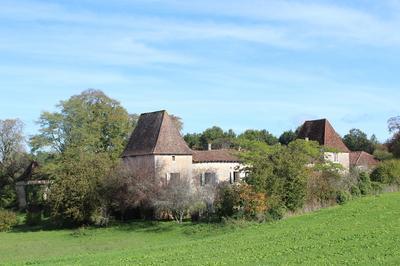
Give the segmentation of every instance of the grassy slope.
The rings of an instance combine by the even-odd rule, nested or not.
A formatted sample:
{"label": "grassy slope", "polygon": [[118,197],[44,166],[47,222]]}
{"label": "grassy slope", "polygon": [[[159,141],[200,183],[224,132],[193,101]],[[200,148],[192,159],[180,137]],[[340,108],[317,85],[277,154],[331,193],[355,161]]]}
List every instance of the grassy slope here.
{"label": "grassy slope", "polygon": [[50,231],[0,233],[0,264],[10,264],[33,263],[53,265],[58,264],[90,265],[97,264],[179,264],[183,265],[192,264],[291,264],[295,263],[312,264],[400,264],[400,193],[394,193],[360,199],[339,207],[332,208],[270,224],[261,224],[239,229],[220,228],[209,225],[189,225],[178,226],[173,223],[161,223],[154,225],[136,223],[130,226],[88,230],[85,235],[73,236],[70,230]]}

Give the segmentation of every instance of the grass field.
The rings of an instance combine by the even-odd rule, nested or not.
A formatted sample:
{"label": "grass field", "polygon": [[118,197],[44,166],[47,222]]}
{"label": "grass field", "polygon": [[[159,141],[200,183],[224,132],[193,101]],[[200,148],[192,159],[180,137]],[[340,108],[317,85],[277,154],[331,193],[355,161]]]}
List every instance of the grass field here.
{"label": "grass field", "polygon": [[345,205],[323,210],[310,214],[291,218],[271,224],[254,224],[243,227],[186,224],[179,226],[171,222],[166,223],[134,223],[130,225],[101,229],[42,231],[31,232],[23,230],[0,234],[0,264],[5,265],[11,264],[84,265],[133,265],[142,264],[147,265],[172,264],[189,265],[198,264],[209,265],[311,264],[316,265],[337,264],[400,265],[400,192],[378,196],[359,199]]}

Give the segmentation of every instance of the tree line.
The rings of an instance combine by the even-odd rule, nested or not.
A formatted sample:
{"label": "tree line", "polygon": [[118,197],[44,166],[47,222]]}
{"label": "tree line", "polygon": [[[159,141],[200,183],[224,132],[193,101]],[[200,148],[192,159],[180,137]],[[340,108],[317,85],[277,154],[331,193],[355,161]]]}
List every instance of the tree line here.
{"label": "tree line", "polygon": [[[379,143],[374,136],[369,137],[359,129],[353,129],[342,138],[350,150],[363,150],[373,154],[381,160],[386,160],[394,165],[382,167],[372,176],[358,175],[352,179],[340,177],[340,166],[327,163],[323,160],[322,149],[317,143],[297,140],[297,130],[290,130],[277,137],[266,130],[249,129],[240,134],[215,126],[207,129],[201,133],[188,133],[183,137],[192,149],[206,149],[210,142],[214,149],[242,147],[239,155],[248,167],[246,181],[236,186],[221,184],[216,187],[204,187],[190,194],[186,182],[161,187],[147,179],[141,179],[121,166],[120,156],[138,120],[138,115],[129,113],[119,102],[109,97],[99,90],[87,90],[66,100],[59,102],[55,112],[43,112],[38,120],[39,133],[26,140],[23,134],[23,123],[18,119],[0,120],[0,208],[15,209],[17,205],[15,186],[31,161],[37,161],[41,167],[31,178],[51,180],[51,188],[46,200],[33,187],[29,194],[32,202],[27,211],[32,213],[39,208],[59,224],[107,223],[112,215],[125,219],[127,211],[139,208],[166,213],[170,212],[179,221],[189,213],[196,213],[203,217],[220,217],[231,216],[264,219],[271,217],[282,217],[286,211],[294,211],[308,204],[324,205],[332,201],[343,200],[350,194],[363,194],[374,180],[383,183],[394,183],[398,181],[392,169],[397,169],[397,162],[390,159],[400,158],[400,117],[390,118],[389,129],[393,136],[385,143]],[[183,123],[179,117],[173,116],[177,126],[181,131]],[[26,152],[26,141],[31,150]]]}

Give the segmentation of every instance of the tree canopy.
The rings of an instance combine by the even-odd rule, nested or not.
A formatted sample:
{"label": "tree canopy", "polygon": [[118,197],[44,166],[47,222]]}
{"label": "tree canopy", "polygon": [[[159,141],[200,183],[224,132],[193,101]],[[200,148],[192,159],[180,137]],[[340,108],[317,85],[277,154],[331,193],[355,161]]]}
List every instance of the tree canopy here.
{"label": "tree canopy", "polygon": [[98,90],[86,90],[80,94],[76,95],[65,101],[61,101],[57,106],[60,110],[57,112],[43,112],[38,122],[40,126],[39,134],[32,137],[30,142],[33,151],[42,150],[50,150],[56,152],[62,153],[68,148],[78,148],[86,151],[95,153],[104,152],[109,154],[113,159],[120,155],[136,121],[136,116],[130,116],[126,110],[121,106],[119,102],[108,97],[102,92]]}
{"label": "tree canopy", "polygon": [[347,147],[352,151],[364,151],[373,154],[373,153],[378,142],[375,136],[373,134],[369,140],[367,134],[362,131],[359,129],[351,129],[348,134],[346,134],[343,138],[343,140]]}

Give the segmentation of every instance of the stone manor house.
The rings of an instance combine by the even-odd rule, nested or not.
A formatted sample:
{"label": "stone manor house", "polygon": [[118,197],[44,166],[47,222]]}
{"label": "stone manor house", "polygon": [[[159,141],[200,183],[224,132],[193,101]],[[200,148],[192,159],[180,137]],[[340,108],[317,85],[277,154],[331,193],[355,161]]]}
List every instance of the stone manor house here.
{"label": "stone manor house", "polygon": [[[192,178],[196,185],[215,184],[222,181],[233,183],[245,177],[243,166],[236,155],[236,151],[227,149],[217,150],[212,150],[210,144],[208,150],[191,150],[182,137],[173,120],[165,110],[141,114],[138,123],[122,156],[125,163],[133,172],[144,177],[153,177],[162,178],[166,181],[180,177]],[[340,164],[347,170],[351,167],[356,167],[367,170],[375,166],[377,162],[372,155],[362,152],[350,152],[327,119],[306,121],[299,131],[298,138],[315,141],[321,145],[329,148],[333,151],[324,154],[327,159]]]}

